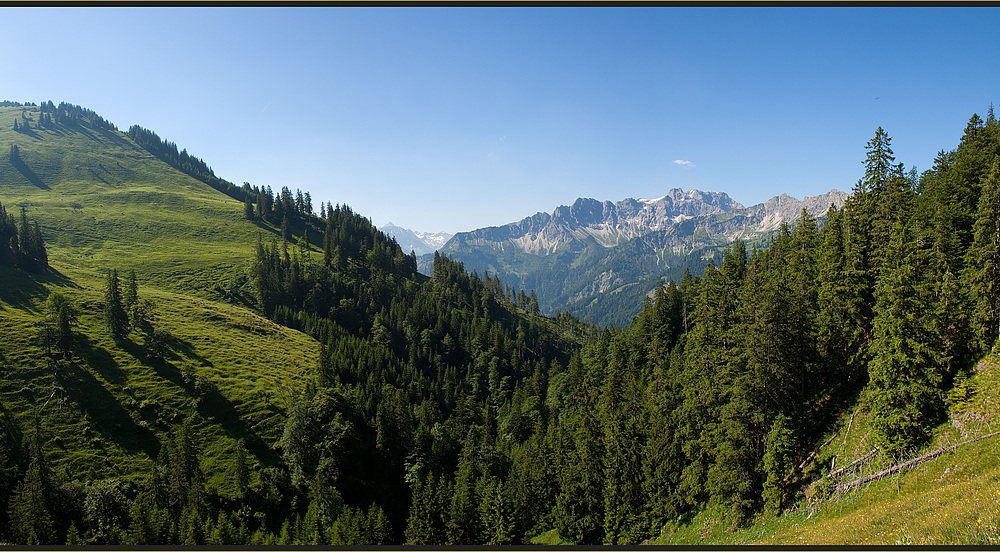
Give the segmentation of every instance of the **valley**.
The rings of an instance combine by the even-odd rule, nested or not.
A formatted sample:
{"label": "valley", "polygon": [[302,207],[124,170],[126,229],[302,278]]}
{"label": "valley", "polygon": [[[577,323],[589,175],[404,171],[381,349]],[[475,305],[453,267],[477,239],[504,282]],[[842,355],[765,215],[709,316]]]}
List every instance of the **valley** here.
{"label": "valley", "polygon": [[[659,280],[680,282],[686,272],[699,276],[709,260],[720,263],[723,249],[737,239],[762,246],[779,230],[781,223],[794,224],[804,210],[822,222],[830,206],[842,207],[848,194],[836,190],[800,201],[785,194],[747,208],[722,193],[675,189],[658,199],[627,199],[616,203],[580,198],[570,206],[558,206],[552,214],[540,213],[516,223],[456,234],[439,251],[465,264],[468,269],[496,275],[516,289],[535,292],[543,314],[564,311],[601,325],[627,326],[641,309],[644,295],[651,294]],[[422,271],[426,271],[434,255],[426,254],[417,259]]]}
{"label": "valley", "polygon": [[[308,191],[230,184],[188,152],[138,126],[123,132],[91,110],[62,102],[0,104],[0,206],[0,390],[0,541],[19,545],[170,546],[406,545],[799,545],[996,544],[1000,538],[996,420],[998,291],[994,267],[1000,266],[1000,123],[972,116],[958,145],[923,174],[904,173],[882,127],[867,144],[862,176],[853,190],[798,200],[785,194],[747,208],[722,193],[672,189],[661,198],[604,202],[586,198],[508,225],[443,237],[379,228],[346,205],[320,201],[318,213]],[[947,447],[948,451],[899,471],[892,467]],[[420,258],[407,232],[430,248]]]}

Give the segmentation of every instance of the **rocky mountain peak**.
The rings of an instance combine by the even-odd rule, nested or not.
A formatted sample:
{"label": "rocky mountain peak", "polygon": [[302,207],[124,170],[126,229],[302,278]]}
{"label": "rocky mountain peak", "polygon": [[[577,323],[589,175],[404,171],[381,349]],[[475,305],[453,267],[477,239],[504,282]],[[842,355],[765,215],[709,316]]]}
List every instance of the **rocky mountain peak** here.
{"label": "rocky mountain peak", "polygon": [[823,216],[831,204],[842,205],[848,194],[835,190],[820,196],[808,197],[800,201],[786,194],[772,198],[766,202],[747,208],[724,193],[675,188],[655,199],[625,199],[616,203],[588,198],[579,198],[570,205],[559,206],[551,214],[540,212],[519,222],[457,234],[458,243],[478,244],[511,242],[527,253],[546,255],[561,249],[577,251],[594,242],[604,247],[612,247],[634,238],[658,231],[666,231],[689,219],[699,219],[701,226],[714,224],[711,218],[733,212],[743,212],[742,222],[715,228],[711,233],[719,233],[731,239],[753,233],[773,231],[780,223],[793,221],[799,216],[803,207],[816,216]]}

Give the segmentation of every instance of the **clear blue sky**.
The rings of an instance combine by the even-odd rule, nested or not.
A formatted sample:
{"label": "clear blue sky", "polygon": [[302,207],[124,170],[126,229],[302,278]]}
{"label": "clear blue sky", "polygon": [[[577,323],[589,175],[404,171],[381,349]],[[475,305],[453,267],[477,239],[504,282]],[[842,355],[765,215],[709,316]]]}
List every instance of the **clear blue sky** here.
{"label": "clear blue sky", "polygon": [[955,148],[969,117],[1000,101],[1000,8],[289,8],[0,8],[0,100],[71,102],[92,109],[122,129],[138,123],[204,159],[219,176],[235,182],[310,190],[314,201],[344,202],[379,225],[389,221],[417,230],[454,232],[510,222],[585,197],[613,200],[659,197],[672,188],[723,191],[748,206],[785,192],[797,197],[851,189],[863,172],[864,145],[880,124],[890,133],[897,160],[925,171],[939,150]]}

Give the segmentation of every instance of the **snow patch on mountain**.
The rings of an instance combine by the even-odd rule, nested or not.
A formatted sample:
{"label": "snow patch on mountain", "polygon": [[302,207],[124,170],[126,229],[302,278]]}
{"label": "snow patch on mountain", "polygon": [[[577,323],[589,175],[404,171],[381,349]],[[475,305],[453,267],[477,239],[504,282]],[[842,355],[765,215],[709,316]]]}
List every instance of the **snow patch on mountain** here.
{"label": "snow patch on mountain", "polygon": [[433,233],[427,232],[413,231],[409,229],[397,226],[390,222],[379,228],[383,233],[394,238],[405,253],[412,251],[417,255],[421,255],[434,252],[440,249],[448,240],[452,238],[453,234],[442,232]]}
{"label": "snow patch on mountain", "polygon": [[[773,232],[784,222],[792,223],[804,208],[813,216],[824,216],[832,203],[841,207],[848,194],[835,190],[825,194],[800,200],[784,194],[752,207],[745,207],[724,193],[674,189],[656,199],[626,199],[615,203],[588,198],[579,198],[571,206],[561,205],[550,214],[541,212],[517,222],[498,227],[491,227],[458,234],[455,244],[492,243],[501,247],[506,243],[514,245],[525,252],[537,255],[550,255],[563,250],[582,251],[590,242],[609,248],[652,233],[664,234],[665,242],[660,246],[670,248],[678,253],[688,250],[708,237],[710,244],[720,240],[728,241]],[[693,237],[696,229],[703,238]]]}

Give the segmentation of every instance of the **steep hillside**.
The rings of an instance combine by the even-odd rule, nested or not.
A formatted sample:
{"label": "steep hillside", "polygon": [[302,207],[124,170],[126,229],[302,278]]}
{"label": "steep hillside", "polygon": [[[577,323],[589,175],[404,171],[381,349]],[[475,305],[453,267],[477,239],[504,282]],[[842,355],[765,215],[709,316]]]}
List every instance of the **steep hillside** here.
{"label": "steep hillside", "polygon": [[[121,267],[126,263],[137,271],[144,283],[206,297],[217,297],[221,285],[238,276],[253,253],[252,245],[262,228],[243,218],[242,204],[162,162],[117,131],[76,122],[39,128],[35,125],[42,114],[38,107],[0,107],[0,142],[6,150],[16,145],[20,159],[15,163],[9,155],[0,156],[0,197],[5,205],[26,207],[30,218],[39,220],[46,238],[50,257],[55,261],[90,269]],[[14,121],[27,121],[30,130],[13,131]]]}
{"label": "steep hillside", "polygon": [[[308,193],[232,186],[205,171],[206,164],[136,126],[127,136],[89,110],[63,104],[17,105],[6,101],[0,109],[0,140],[11,145],[0,161],[0,205],[38,225],[48,248],[48,267],[34,273],[0,255],[0,539],[22,544],[387,544],[406,540],[413,482],[453,471],[472,450],[496,446],[497,459],[513,455],[541,415],[548,377],[561,372],[590,328],[569,317],[549,320],[508,299],[499,280],[471,277],[460,264],[444,258],[435,263],[433,280],[416,273],[416,259],[346,205],[322,204],[316,217]],[[138,298],[131,299],[133,269]]]}
{"label": "steep hillside", "polygon": [[[236,440],[243,440],[264,465],[275,462],[271,444],[281,433],[288,399],[304,387],[316,363],[318,343],[303,334],[284,328],[247,311],[214,300],[231,292],[226,287],[245,279],[258,234],[272,232],[243,218],[242,204],[161,162],[112,127],[69,119],[37,127],[44,113],[36,106],[0,106],[0,143],[19,154],[0,156],[0,201],[12,210],[23,205],[29,218],[41,224],[52,270],[36,275],[0,268],[0,318],[3,326],[0,357],[5,366],[0,386],[3,406],[28,430],[32,413],[38,412],[51,461],[72,476],[112,477],[121,473],[144,473],[157,457],[160,444],[183,419],[196,414],[196,425],[210,450],[204,466],[210,484],[221,489],[231,488],[231,456]],[[126,342],[116,345],[104,329],[101,307],[106,269],[135,270],[142,297],[154,303],[152,321],[163,355],[151,358],[138,331]],[[79,354],[57,363],[38,348],[38,326],[44,319],[46,298],[51,291],[65,295],[78,309],[74,328]]]}
{"label": "steep hillside", "polygon": [[[31,433],[38,423],[49,462],[72,479],[105,479],[125,474],[133,478],[148,472],[160,453],[161,445],[184,419],[191,417],[207,450],[203,466],[210,485],[228,494],[236,492],[231,465],[237,439],[246,443],[256,463],[271,464],[276,460],[270,444],[280,437],[290,399],[305,387],[315,367],[318,344],[307,336],[277,325],[245,310],[166,290],[140,287],[140,296],[155,303],[155,326],[161,352],[153,357],[149,352],[149,339],[137,336],[118,344],[107,335],[100,305],[103,298],[104,275],[54,260],[51,272],[36,277],[11,269],[0,269],[0,325],[4,338],[0,344],[0,361],[5,366],[0,381],[0,402],[22,427],[21,433]],[[50,292],[61,293],[78,308],[74,325],[75,355],[65,358],[48,355],[37,344],[38,325],[44,320],[45,300]]]}
{"label": "steep hillside", "polygon": [[[832,205],[842,206],[847,194],[835,190],[823,195],[799,200],[784,194],[747,209],[723,193],[674,189],[658,199],[627,199],[617,203],[580,198],[571,206],[559,206],[552,214],[540,213],[516,223],[456,234],[441,250],[477,272],[494,274],[516,288],[535,291],[542,312],[566,311],[599,324],[626,326],[641,307],[643,296],[655,288],[658,279],[681,281],[686,271],[699,276],[709,260],[721,261],[721,249],[736,239],[766,245],[767,238],[775,233],[782,222],[793,222],[804,210],[821,218]],[[424,270],[431,257],[423,256],[420,263]]]}
{"label": "steep hillside", "polygon": [[735,529],[725,523],[718,511],[708,510],[682,523],[668,525],[651,543],[675,545],[808,545],[864,546],[1000,544],[1000,435],[996,431],[1000,407],[995,399],[1000,388],[1000,359],[993,353],[978,363],[972,374],[953,389],[948,398],[948,420],[935,429],[933,439],[898,462],[878,452],[872,431],[871,417],[864,401],[846,412],[824,439],[806,469],[815,471],[815,479],[803,490],[799,504],[779,517],[763,516],[750,527]]}
{"label": "steep hillside", "polygon": [[[918,178],[895,164],[888,135],[880,127],[867,146],[864,175],[841,209],[827,211],[824,225],[797,201],[783,196],[756,208],[724,210],[721,195],[670,216],[679,222],[634,237],[627,233],[669,212],[665,199],[616,205],[585,201],[557,216],[585,247],[536,255],[507,240],[501,249],[593,271],[600,279],[559,289],[567,298],[583,289],[639,310],[628,328],[600,330],[567,314],[541,316],[537,297],[437,253],[427,276],[417,274],[417,259],[345,205],[323,204],[315,217],[308,193],[231,186],[205,171],[205,164],[148,132],[120,133],[94,113],[71,106],[4,104],[10,155],[0,165],[0,202],[11,215],[0,225],[0,537],[16,544],[166,545],[503,545],[542,541],[584,544],[799,542],[995,542],[995,397],[999,250],[994,238],[1000,230],[1000,123],[972,118],[960,145]],[[674,247],[707,268],[665,286],[646,279]],[[120,182],[101,172],[114,158],[121,163]],[[928,512],[924,522],[900,514]],[[672,206],[698,197],[684,192]],[[776,221],[799,212],[794,225]]]}

